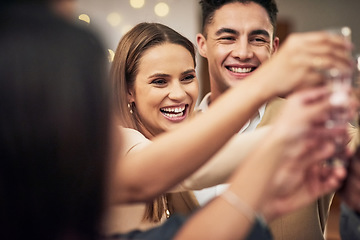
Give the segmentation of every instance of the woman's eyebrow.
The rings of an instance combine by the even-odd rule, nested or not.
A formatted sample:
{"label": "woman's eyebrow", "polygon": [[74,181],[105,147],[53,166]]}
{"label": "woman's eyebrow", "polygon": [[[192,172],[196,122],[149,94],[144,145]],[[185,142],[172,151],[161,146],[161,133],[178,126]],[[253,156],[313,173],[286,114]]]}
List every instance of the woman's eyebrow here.
{"label": "woman's eyebrow", "polygon": [[169,74],[161,73],[157,73],[150,75],[148,78],[162,77],[166,78],[164,77],[169,77],[170,75]]}

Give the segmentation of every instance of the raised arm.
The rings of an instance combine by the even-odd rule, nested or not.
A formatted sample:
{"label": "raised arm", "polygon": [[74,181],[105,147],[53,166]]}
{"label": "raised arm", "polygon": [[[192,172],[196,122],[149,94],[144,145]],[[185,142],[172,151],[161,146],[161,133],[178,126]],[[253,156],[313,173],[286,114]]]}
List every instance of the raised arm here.
{"label": "raised arm", "polygon": [[220,149],[211,159],[193,174],[182,182],[174,189],[171,191],[190,190],[200,190],[207,187],[216,186],[214,185],[225,183],[238,166],[242,164],[246,160],[248,155],[257,147],[261,144],[263,139],[266,138],[271,130],[271,126],[267,126],[255,130],[255,131],[234,135],[225,146]]}

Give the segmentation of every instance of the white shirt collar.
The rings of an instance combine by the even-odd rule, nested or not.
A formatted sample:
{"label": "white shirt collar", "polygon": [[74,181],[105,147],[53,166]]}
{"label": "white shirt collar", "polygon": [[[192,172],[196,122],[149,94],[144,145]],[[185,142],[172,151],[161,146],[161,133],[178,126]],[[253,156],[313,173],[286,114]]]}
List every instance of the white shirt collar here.
{"label": "white shirt collar", "polygon": [[207,93],[201,101],[197,108],[195,109],[198,111],[206,111],[208,108],[210,104],[210,100],[211,92],[210,92],[208,93]]}
{"label": "white shirt collar", "polygon": [[[240,132],[249,131],[255,129],[256,127],[260,122],[264,115],[266,106],[266,104],[265,102],[258,110],[258,114],[255,114],[255,116],[244,124],[244,125],[240,131]],[[206,111],[209,107],[210,103],[210,99],[211,93],[207,93],[202,100],[196,109],[198,111]]]}

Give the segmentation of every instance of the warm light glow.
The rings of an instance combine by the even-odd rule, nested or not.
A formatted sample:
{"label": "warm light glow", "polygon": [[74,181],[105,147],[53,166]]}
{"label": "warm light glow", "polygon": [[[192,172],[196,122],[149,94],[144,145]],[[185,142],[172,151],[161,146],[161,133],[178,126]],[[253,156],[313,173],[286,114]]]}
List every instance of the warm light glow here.
{"label": "warm light glow", "polygon": [[341,29],[341,33],[344,37],[349,39],[350,41],[351,39],[351,29],[348,27],[342,27]]}
{"label": "warm light glow", "polygon": [[169,7],[166,3],[162,2],[161,2],[157,4],[156,5],[154,9],[154,11],[157,16],[164,17],[167,15],[168,15],[169,11]]}
{"label": "warm light glow", "polygon": [[109,49],[108,50],[109,53],[108,58],[109,62],[113,62],[114,56],[115,54],[113,50]]}
{"label": "warm light glow", "polygon": [[131,25],[124,25],[121,30],[121,34],[123,35],[127,33],[133,26]]}
{"label": "warm light glow", "polygon": [[78,18],[83,21],[89,23],[90,23],[90,17],[86,14],[81,14],[81,16],[80,14]]}
{"label": "warm light glow", "polygon": [[113,13],[108,14],[107,19],[108,23],[112,26],[114,27],[119,25],[121,23],[122,19],[120,14],[116,12],[111,12]]}
{"label": "warm light glow", "polygon": [[142,8],[144,6],[145,2],[145,0],[130,0],[130,5],[134,8]]}

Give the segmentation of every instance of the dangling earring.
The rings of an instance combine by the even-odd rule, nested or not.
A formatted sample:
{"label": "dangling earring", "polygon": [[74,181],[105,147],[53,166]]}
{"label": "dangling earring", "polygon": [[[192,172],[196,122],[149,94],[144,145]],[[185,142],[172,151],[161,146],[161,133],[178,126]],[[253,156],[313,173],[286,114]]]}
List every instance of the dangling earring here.
{"label": "dangling earring", "polygon": [[127,104],[127,105],[130,113],[133,114],[133,112],[132,107],[130,103]]}

